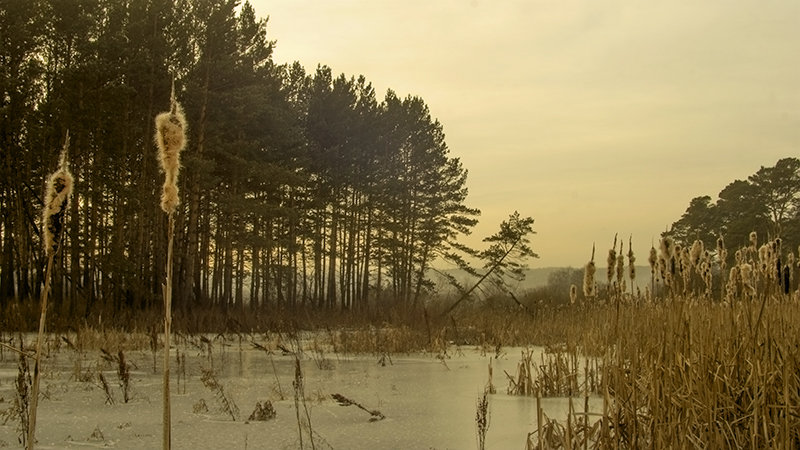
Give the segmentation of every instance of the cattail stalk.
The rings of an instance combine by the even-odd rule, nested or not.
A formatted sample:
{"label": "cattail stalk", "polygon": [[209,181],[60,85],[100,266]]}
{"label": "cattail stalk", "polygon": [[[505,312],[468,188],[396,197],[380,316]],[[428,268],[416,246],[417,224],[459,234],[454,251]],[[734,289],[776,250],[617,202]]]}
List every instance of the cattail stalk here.
{"label": "cattail stalk", "polygon": [[155,138],[158,149],[158,156],[161,169],[165,174],[165,178],[161,200],[161,209],[168,214],[168,243],[165,282],[163,286],[164,308],[163,411],[163,435],[162,446],[164,450],[171,449],[171,418],[170,395],[170,361],[169,357],[171,326],[173,249],[175,222],[175,214],[179,201],[177,183],[180,166],[180,153],[186,145],[186,121],[182,109],[175,96],[174,81],[173,83],[170,102],[170,111],[159,114],[155,119],[156,134]]}
{"label": "cattail stalk", "polygon": [[35,442],[35,435],[41,367],[42,344],[44,336],[48,298],[52,274],[54,257],[59,247],[64,223],[64,218],[68,208],[74,182],[73,177],[69,170],[67,162],[67,154],[69,146],[69,136],[68,131],[60,157],[59,168],[47,179],[43,212],[43,241],[47,264],[45,275],[45,284],[41,298],[41,312],[36,347],[33,382],[29,416],[26,449],[33,449]]}

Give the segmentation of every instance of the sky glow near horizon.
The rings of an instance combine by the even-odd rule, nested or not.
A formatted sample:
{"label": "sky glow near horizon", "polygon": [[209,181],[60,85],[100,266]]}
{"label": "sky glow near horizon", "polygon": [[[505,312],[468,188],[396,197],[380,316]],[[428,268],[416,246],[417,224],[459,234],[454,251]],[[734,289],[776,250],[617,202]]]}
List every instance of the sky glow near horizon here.
{"label": "sky glow near horizon", "polygon": [[516,210],[536,220],[531,245],[541,258],[529,262],[530,267],[581,266],[589,259],[593,242],[597,244],[599,267],[617,232],[626,243],[631,235],[638,262],[645,264],[651,243],[682,215],[692,198],[706,194],[714,198],[729,182],[744,178],[784,157],[800,157],[800,2],[792,0],[759,0],[640,2],[624,0],[495,1],[417,0],[250,0],[260,18],[268,17],[267,38],[277,41],[274,58],[277,63],[299,62],[312,74],[319,63],[331,67],[334,74],[363,75],[375,88],[379,102],[389,88],[401,96],[420,96],[443,126],[451,156],[459,158],[469,172],[467,205],[481,210],[480,224],[463,242],[484,249],[481,239],[498,231],[500,222]]}

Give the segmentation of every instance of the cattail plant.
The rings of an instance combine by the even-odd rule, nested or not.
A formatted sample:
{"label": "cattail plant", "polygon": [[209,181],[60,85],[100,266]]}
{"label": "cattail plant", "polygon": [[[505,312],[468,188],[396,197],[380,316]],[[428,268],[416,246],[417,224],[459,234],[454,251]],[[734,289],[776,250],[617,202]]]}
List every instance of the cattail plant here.
{"label": "cattail plant", "polygon": [[743,288],[745,292],[750,294],[751,297],[754,297],[756,292],[755,285],[753,281],[753,269],[751,265],[747,263],[739,265],[739,273],[741,277],[741,281]]}
{"label": "cattail plant", "polygon": [[608,252],[607,263],[607,281],[609,289],[610,289],[615,272],[615,268],[617,259],[616,252],[617,236],[615,233],[614,243]]}
{"label": "cattail plant", "polygon": [[69,144],[69,135],[67,131],[64,145],[61,153],[58,168],[47,180],[43,208],[43,238],[44,252],[47,259],[47,265],[45,275],[45,286],[42,292],[41,301],[41,311],[35,357],[33,383],[31,395],[30,414],[28,425],[27,448],[32,449],[35,442],[35,433],[41,365],[42,344],[44,337],[48,296],[52,274],[54,257],[59,248],[66,214],[73,188],[74,180],[68,168],[67,155]]}
{"label": "cattail plant", "polygon": [[751,231],[749,235],[749,246],[744,249],[748,256],[750,260],[754,259],[757,253],[758,249],[757,244],[758,244],[757,231]]}
{"label": "cattail plant", "polygon": [[175,223],[175,213],[179,202],[177,182],[180,168],[180,153],[186,145],[186,122],[182,108],[176,99],[173,81],[170,102],[170,111],[162,113],[156,116],[155,121],[156,134],[155,139],[158,149],[158,157],[161,169],[166,174],[161,199],[161,208],[168,216],[168,244],[165,282],[163,286],[164,308],[164,356],[163,363],[164,367],[163,392],[163,438],[162,445],[165,450],[171,448],[171,431],[169,354],[170,340],[172,289],[173,242]]}
{"label": "cattail plant", "polygon": [[740,297],[742,281],[741,276],[741,270],[739,265],[735,265],[731,267],[726,286],[726,298],[732,306],[734,300]]}
{"label": "cattail plant", "polygon": [[782,257],[782,239],[779,237],[773,241],[773,269],[775,274],[778,279],[780,279],[782,272],[782,266],[783,262]]}
{"label": "cattail plant", "polygon": [[721,233],[717,240],[717,255],[719,262],[720,270],[724,272],[726,269],[728,252],[725,246],[724,237]]}
{"label": "cattail plant", "polygon": [[698,271],[705,285],[705,293],[706,297],[710,299],[713,285],[712,283],[713,279],[712,271],[711,254],[707,250],[703,252],[703,256],[698,267]]}
{"label": "cattail plant", "polygon": [[769,276],[770,274],[772,254],[771,247],[769,243],[761,245],[758,250],[758,263],[759,261],[758,269],[761,275],[765,276]]}
{"label": "cattail plant", "polygon": [[593,244],[592,256],[589,262],[586,264],[584,272],[583,289],[584,296],[587,301],[594,298],[596,294],[595,289],[594,275],[596,270],[594,259],[595,253],[595,247]]}
{"label": "cattail plant", "polygon": [[[654,291],[655,289],[655,285],[657,270],[656,271],[658,259],[657,255],[657,251],[651,243],[651,248],[649,253],[648,262],[650,266],[651,272],[651,289]],[[653,296],[656,292],[652,292]]]}
{"label": "cattail plant", "polygon": [[173,85],[170,102],[170,111],[159,114],[155,117],[156,134],[155,138],[158,148],[158,157],[161,169],[166,174],[161,199],[161,209],[168,214],[174,214],[179,203],[177,182],[180,169],[180,153],[186,145],[186,120],[181,105],[177,102]]}
{"label": "cattail plant", "polygon": [[697,239],[693,243],[690,250],[690,258],[691,266],[696,270],[701,263],[701,259],[705,251],[704,244],[701,240]]}
{"label": "cattail plant", "polygon": [[676,267],[674,253],[675,247],[672,238],[667,236],[660,240],[661,253],[659,257],[659,268],[661,272],[661,277],[666,287],[672,290]]}
{"label": "cattail plant", "polygon": [[629,267],[629,277],[631,281],[632,290],[634,285],[636,277],[636,273],[635,264],[636,258],[633,251],[632,246],[632,235],[629,239],[629,250],[627,254]]}

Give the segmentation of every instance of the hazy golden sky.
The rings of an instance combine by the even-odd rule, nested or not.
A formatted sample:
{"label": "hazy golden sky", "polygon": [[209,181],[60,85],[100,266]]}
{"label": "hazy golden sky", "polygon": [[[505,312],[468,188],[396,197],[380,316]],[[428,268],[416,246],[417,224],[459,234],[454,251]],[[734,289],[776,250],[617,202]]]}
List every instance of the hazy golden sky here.
{"label": "hazy golden sky", "polygon": [[682,215],[693,196],[718,194],[732,180],[745,178],[764,166],[773,166],[780,157],[800,156],[800,0],[638,1],[608,0],[472,1],[440,0],[250,0],[260,17],[269,16],[268,36],[277,41],[276,62],[299,61],[312,73],[319,62],[349,76],[362,74],[375,86],[380,100],[390,87],[401,96],[420,95],[443,125],[451,155],[460,158],[469,172],[469,205],[482,211],[481,222],[467,242],[476,246],[515,210],[536,220],[532,247],[541,256],[530,267],[584,265],[595,241],[602,262],[616,232],[626,240],[632,235],[639,262],[645,264],[651,241]]}

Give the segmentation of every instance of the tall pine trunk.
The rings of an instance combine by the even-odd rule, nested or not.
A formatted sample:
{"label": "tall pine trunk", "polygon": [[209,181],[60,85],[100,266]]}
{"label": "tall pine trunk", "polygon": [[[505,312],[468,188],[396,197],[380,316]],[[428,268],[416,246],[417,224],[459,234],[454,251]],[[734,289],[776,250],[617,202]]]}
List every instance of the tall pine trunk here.
{"label": "tall pine trunk", "polygon": [[[188,217],[186,236],[186,250],[184,259],[185,277],[181,281],[180,306],[184,309],[198,300],[200,288],[200,273],[197,262],[199,236],[200,196],[200,176],[196,167],[191,173],[190,178]],[[209,88],[209,68],[207,65],[202,90],[202,99],[198,129],[196,151],[195,155],[198,160],[204,152],[205,140],[206,122]]]}

